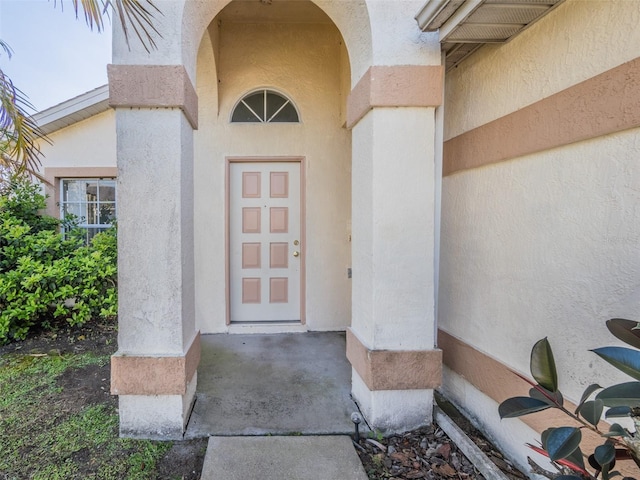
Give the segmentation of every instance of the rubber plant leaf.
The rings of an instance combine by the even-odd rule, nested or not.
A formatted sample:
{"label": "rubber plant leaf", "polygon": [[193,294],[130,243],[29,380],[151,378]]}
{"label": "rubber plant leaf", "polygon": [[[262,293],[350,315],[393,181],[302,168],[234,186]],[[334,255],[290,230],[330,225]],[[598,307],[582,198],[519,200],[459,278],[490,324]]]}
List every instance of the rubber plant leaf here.
{"label": "rubber plant leaf", "polygon": [[595,448],[594,453],[595,459],[599,465],[603,466],[611,464],[615,459],[616,453],[614,445],[610,443],[606,443]]}
{"label": "rubber plant leaf", "polygon": [[640,330],[638,327],[640,324],[636,321],[618,318],[607,320],[606,325],[610,332],[617,338],[631,346],[640,349]]}
{"label": "rubber plant leaf", "polygon": [[578,447],[569,456],[564,459],[558,460],[558,463],[568,466],[575,470],[578,466],[578,471],[582,471],[585,467],[584,460],[584,456],[580,448]]}
{"label": "rubber plant leaf", "polygon": [[616,436],[625,437],[629,437],[629,432],[623,427],[619,424],[615,423],[611,425],[608,433],[603,434],[604,437],[612,437]]}
{"label": "rubber plant leaf", "polygon": [[[574,463],[566,459],[562,459],[557,461],[556,463],[587,476],[591,474],[584,468],[584,461],[582,457],[582,453],[578,447],[574,453],[578,452],[579,458],[578,462]],[[543,449],[537,446],[527,443],[525,445],[540,454],[548,458],[550,457],[547,452]],[[582,480],[584,477],[575,477]],[[569,478],[575,478],[570,475]]]}
{"label": "rubber plant leaf", "polygon": [[558,389],[558,384],[557,373],[553,353],[550,345],[546,337],[535,343],[531,352],[530,367],[531,373],[534,379],[543,387],[547,390],[554,392]]}
{"label": "rubber plant leaf", "polygon": [[[580,472],[585,473],[584,466],[584,457],[580,448],[578,447],[568,456],[566,458],[557,460],[557,464],[558,463]],[[542,432],[541,439],[543,446],[547,445],[549,436],[557,428],[548,428]]]}
{"label": "rubber plant leaf", "polygon": [[578,428],[572,427],[559,427],[551,430],[546,437],[546,442],[542,445],[549,454],[549,458],[553,461],[555,461],[569,457],[579,446],[581,439],[581,432]]}
{"label": "rubber plant leaf", "polygon": [[588,401],[583,404],[579,409],[579,413],[586,421],[595,426],[599,423],[604,409],[604,404],[601,399],[597,399],[593,401]]}
{"label": "rubber plant leaf", "polygon": [[538,399],[544,401],[554,407],[563,406],[564,401],[562,393],[558,390],[554,392],[548,390],[540,385],[536,385],[535,387],[530,389],[529,392],[530,397]]}
{"label": "rubber plant leaf", "polygon": [[631,408],[628,406],[618,406],[620,407],[615,407],[608,409],[605,413],[605,418],[607,418],[628,417],[631,413]]}
{"label": "rubber plant leaf", "polygon": [[508,418],[513,418],[544,410],[551,408],[552,405],[548,402],[533,398],[527,397],[512,397],[502,402],[499,406],[498,411],[501,419]]}
{"label": "rubber plant leaf", "polygon": [[607,387],[596,395],[596,399],[602,399],[606,407],[614,407],[627,406],[631,408],[640,407],[640,382],[628,382]]}
{"label": "rubber plant leaf", "polygon": [[587,387],[583,393],[579,403],[574,413],[576,413],[577,414],[581,406],[589,397],[593,392],[597,390],[603,388],[598,384],[592,384]]}
{"label": "rubber plant leaf", "polygon": [[591,350],[596,354],[615,367],[635,379],[640,381],[640,351],[622,347],[604,347]]}

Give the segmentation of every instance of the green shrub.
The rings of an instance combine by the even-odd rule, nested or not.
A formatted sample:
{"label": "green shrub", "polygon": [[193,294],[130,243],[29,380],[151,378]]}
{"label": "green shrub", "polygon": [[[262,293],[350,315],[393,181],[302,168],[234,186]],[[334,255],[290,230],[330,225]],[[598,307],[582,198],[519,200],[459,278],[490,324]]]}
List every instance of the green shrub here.
{"label": "green shrub", "polygon": [[82,235],[72,232],[64,237],[59,231],[60,222],[56,219],[39,213],[45,206],[45,197],[39,193],[39,186],[31,184],[28,180],[18,178],[11,181],[0,193],[0,343],[18,339],[24,339],[31,328],[38,325],[50,328],[55,321],[65,320],[72,325],[80,325],[93,318],[114,318],[117,313],[117,262],[116,229],[112,228],[95,236],[89,245],[84,245]]}
{"label": "green shrub", "polygon": [[[40,194],[40,187],[23,177],[16,176],[11,178],[8,182],[0,184],[2,187],[0,190],[0,214],[3,220],[11,218],[30,227],[32,232],[35,233],[45,230],[56,230],[60,221],[52,217],[40,214],[41,211],[46,208],[46,200],[44,196]],[[4,241],[3,237],[0,242]]]}

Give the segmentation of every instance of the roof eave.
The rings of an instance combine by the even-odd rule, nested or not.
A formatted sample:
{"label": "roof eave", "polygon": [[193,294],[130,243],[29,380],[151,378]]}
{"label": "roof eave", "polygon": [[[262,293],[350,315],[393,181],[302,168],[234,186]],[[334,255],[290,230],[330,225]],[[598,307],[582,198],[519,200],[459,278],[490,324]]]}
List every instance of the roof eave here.
{"label": "roof eave", "polygon": [[104,85],[95,89],[65,101],[59,104],[39,112],[34,115],[34,119],[43,132],[48,135],[61,129],[109,110],[109,90],[108,85]]}

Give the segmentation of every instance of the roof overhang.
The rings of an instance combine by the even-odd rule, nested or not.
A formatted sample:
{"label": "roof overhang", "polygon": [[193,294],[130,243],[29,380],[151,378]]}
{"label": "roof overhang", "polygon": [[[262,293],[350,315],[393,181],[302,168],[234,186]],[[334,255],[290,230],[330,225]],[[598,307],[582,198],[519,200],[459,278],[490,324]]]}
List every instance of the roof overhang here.
{"label": "roof overhang", "polygon": [[109,90],[108,85],[104,85],[35,114],[33,118],[45,134],[49,134],[103,112],[109,110]]}
{"label": "roof overhang", "polygon": [[446,63],[447,69],[452,68],[481,46],[488,43],[506,43],[529,26],[541,18],[565,0],[428,0],[415,17],[422,31],[438,32],[440,42],[447,58]]}

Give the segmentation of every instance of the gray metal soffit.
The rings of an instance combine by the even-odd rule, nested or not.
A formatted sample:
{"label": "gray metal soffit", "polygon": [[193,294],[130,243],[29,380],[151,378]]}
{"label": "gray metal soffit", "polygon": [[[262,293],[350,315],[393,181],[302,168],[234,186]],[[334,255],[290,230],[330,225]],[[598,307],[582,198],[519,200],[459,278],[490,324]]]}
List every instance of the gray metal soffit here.
{"label": "gray metal soffit", "polygon": [[565,0],[429,0],[415,17],[422,31],[439,32],[439,39],[446,56],[446,69],[453,68],[481,46],[488,43],[504,43],[508,41],[556,7]]}

